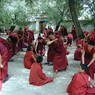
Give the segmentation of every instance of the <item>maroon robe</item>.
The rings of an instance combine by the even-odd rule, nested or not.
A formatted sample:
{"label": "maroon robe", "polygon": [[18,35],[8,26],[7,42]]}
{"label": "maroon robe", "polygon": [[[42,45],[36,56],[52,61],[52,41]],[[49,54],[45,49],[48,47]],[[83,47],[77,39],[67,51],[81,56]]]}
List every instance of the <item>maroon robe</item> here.
{"label": "maroon robe", "polygon": [[53,61],[55,54],[54,46],[55,46],[53,42],[52,45],[51,43],[48,47],[47,58],[48,63],[49,62],[53,62]]}
{"label": "maroon robe", "polygon": [[77,36],[75,27],[72,27],[72,31],[71,32],[73,36],[73,40],[76,40]]}
{"label": "maroon robe", "polygon": [[5,80],[8,75],[8,51],[6,47],[1,43],[0,44],[0,53],[2,57],[2,63],[4,67],[2,68],[0,68],[0,80]]}
{"label": "maroon robe", "polygon": [[81,60],[82,53],[81,52],[81,48],[77,48],[74,53],[74,60],[79,61]]}
{"label": "maroon robe", "polygon": [[45,47],[46,43],[44,39],[42,40],[44,41],[40,42],[38,41],[37,49],[37,53],[40,55],[44,55],[45,53]]}
{"label": "maroon robe", "polygon": [[53,67],[54,71],[59,70],[63,70],[67,68],[68,64],[68,62],[66,54],[66,49],[64,47],[63,41],[61,40],[57,40],[55,43],[54,47],[55,53],[53,61]]}
{"label": "maroon robe", "polygon": [[63,37],[68,35],[66,27],[62,26],[60,28],[60,32]]}
{"label": "maroon robe", "polygon": [[21,50],[23,47],[23,43],[24,45],[23,40],[24,36],[23,38],[24,34],[24,31],[22,30],[20,30],[17,32],[19,39],[18,45]]}
{"label": "maroon robe", "polygon": [[12,56],[13,56],[19,51],[18,42],[19,38],[17,34],[16,33],[12,33],[8,36],[12,38],[12,42],[9,44],[11,44],[12,52]]}
{"label": "maroon robe", "polygon": [[7,48],[8,52],[8,61],[10,59],[12,55],[10,54],[12,54],[11,51],[11,47],[9,42],[5,39],[0,37],[0,42]]}
{"label": "maroon robe", "polygon": [[53,78],[47,76],[43,73],[41,64],[37,63],[33,63],[31,67],[29,79],[29,83],[33,85],[40,86],[53,81]]}
{"label": "maroon robe", "polygon": [[32,51],[27,51],[24,57],[24,67],[28,69],[30,69],[32,64],[35,62],[32,56],[33,56]]}
{"label": "maroon robe", "polygon": [[[95,48],[94,46],[90,52],[89,53],[88,46],[89,45],[85,45],[84,47],[85,51],[85,54],[84,59],[86,64],[90,64],[89,63],[92,59],[93,55],[95,52]],[[87,72],[90,76],[93,80],[94,79],[95,67],[95,60],[90,66],[88,69],[88,72]]]}
{"label": "maroon robe", "polygon": [[30,45],[34,40],[34,31],[30,30],[28,30],[28,45]]}
{"label": "maroon robe", "polygon": [[89,88],[88,87],[89,82],[88,79],[89,81],[89,76],[85,73],[80,73],[82,72],[75,74],[72,79],[70,83],[67,88],[68,95],[95,95],[95,91],[93,94],[88,94],[87,92]]}

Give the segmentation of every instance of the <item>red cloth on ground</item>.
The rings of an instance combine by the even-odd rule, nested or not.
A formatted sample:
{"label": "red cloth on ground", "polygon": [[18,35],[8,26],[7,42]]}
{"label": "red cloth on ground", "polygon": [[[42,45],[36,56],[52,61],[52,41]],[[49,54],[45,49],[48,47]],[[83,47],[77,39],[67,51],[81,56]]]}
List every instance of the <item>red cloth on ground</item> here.
{"label": "red cloth on ground", "polygon": [[27,51],[24,57],[24,67],[28,69],[30,69],[32,64],[34,63],[34,60],[32,56],[33,55],[31,51]]}
{"label": "red cloth on ground", "polygon": [[54,71],[59,70],[63,70],[67,68],[68,64],[68,62],[66,54],[66,49],[64,47],[63,41],[61,40],[57,40],[53,49],[55,50],[55,55],[53,61],[53,67]]}
{"label": "red cloth on ground", "polygon": [[31,67],[29,79],[29,83],[33,85],[40,86],[53,81],[53,78],[49,77],[48,77],[43,73],[41,65],[38,63],[33,63]]}
{"label": "red cloth on ground", "polygon": [[2,57],[2,64],[5,66],[2,68],[0,68],[0,80],[4,80],[7,76],[8,74],[8,51],[6,47],[1,43],[0,44],[0,53]]}
{"label": "red cloth on ground", "polygon": [[72,79],[70,83],[67,88],[68,95],[95,95],[95,94],[87,94],[88,87],[89,81],[88,82],[89,76],[85,73],[80,73],[82,72],[75,74]]}

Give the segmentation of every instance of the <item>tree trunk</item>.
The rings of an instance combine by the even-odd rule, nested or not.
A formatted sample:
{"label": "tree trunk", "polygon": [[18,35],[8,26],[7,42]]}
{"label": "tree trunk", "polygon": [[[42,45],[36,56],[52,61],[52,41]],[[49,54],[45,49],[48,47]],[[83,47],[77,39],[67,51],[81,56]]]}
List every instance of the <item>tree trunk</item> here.
{"label": "tree trunk", "polygon": [[61,19],[56,26],[55,31],[57,31],[58,30],[60,25],[62,21],[62,19]]}
{"label": "tree trunk", "polygon": [[83,32],[81,26],[80,27],[80,22],[78,21],[78,17],[76,11],[76,7],[75,0],[68,0],[68,2],[69,6],[72,19],[75,26],[76,27],[76,31],[77,37],[82,37],[83,36]]}

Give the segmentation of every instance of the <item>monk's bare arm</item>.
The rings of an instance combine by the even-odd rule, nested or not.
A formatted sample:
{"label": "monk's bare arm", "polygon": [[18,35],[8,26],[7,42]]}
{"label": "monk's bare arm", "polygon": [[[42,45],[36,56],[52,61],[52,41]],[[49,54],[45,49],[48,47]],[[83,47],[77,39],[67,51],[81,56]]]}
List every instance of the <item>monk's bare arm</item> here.
{"label": "monk's bare arm", "polygon": [[47,41],[47,45],[49,45],[56,41],[58,39],[55,39],[51,41]]}
{"label": "monk's bare arm", "polygon": [[0,54],[0,68],[3,68],[2,60],[2,56]]}
{"label": "monk's bare arm", "polygon": [[82,57],[82,64],[86,64],[84,62],[85,50],[83,49],[81,49]]}
{"label": "monk's bare arm", "polygon": [[94,52],[92,59],[88,65],[88,68],[95,60],[95,54]]}

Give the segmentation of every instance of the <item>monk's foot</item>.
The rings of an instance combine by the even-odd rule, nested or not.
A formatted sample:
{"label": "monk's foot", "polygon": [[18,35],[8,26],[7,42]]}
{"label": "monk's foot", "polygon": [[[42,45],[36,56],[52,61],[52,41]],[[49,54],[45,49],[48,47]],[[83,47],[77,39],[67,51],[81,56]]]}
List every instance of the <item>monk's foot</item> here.
{"label": "monk's foot", "polygon": [[53,73],[53,77],[56,78],[58,73],[58,70],[57,70]]}
{"label": "monk's foot", "polygon": [[4,83],[9,80],[10,76],[8,74],[4,80],[3,79],[3,83]]}
{"label": "monk's foot", "polygon": [[52,62],[46,62],[45,65],[52,66],[53,65]]}
{"label": "monk's foot", "polygon": [[15,60],[11,59],[10,58],[9,62],[13,62]]}
{"label": "monk's foot", "polygon": [[58,70],[58,72],[66,71],[67,68],[64,68],[66,69]]}
{"label": "monk's foot", "polygon": [[25,50],[22,49],[19,51],[23,52]]}

